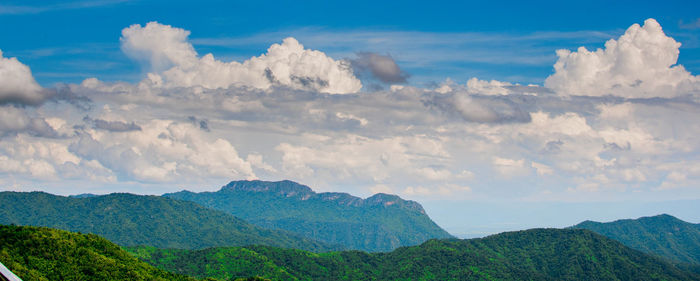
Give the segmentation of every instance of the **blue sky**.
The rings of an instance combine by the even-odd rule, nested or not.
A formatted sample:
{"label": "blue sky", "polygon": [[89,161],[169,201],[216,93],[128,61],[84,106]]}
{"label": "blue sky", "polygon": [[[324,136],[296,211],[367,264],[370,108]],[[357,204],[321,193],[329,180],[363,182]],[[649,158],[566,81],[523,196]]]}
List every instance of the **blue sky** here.
{"label": "blue sky", "polygon": [[[274,1],[263,4],[244,1],[200,1],[195,4],[185,1],[106,1],[4,1],[0,7],[0,25],[7,27],[0,30],[0,38],[4,39],[2,50],[9,56],[16,56],[32,68],[39,83],[46,86],[58,82],[78,82],[88,77],[99,77],[105,80],[137,81],[142,73],[139,67],[119,50],[119,31],[132,24],[154,21],[191,30],[195,46],[200,53],[213,53],[218,57],[242,59],[261,54],[269,45],[287,36],[303,38],[318,31],[336,34],[367,32],[420,32],[424,34],[468,34],[465,39],[445,45],[443,50],[457,57],[456,61],[446,62],[435,59],[429,46],[413,46],[419,50],[409,53],[399,45],[373,45],[366,42],[347,42],[341,47],[330,48],[333,42],[300,40],[309,48],[318,49],[335,56],[348,56],[355,52],[370,51],[392,54],[413,76],[410,82],[418,84],[438,82],[446,76],[461,82],[475,76],[524,83],[541,83],[552,71],[552,65],[556,58],[554,50],[561,48],[573,49],[578,47],[599,48],[608,39],[619,35],[632,23],[639,23],[650,17],[659,21],[667,34],[683,43],[679,63],[695,74],[700,70],[700,34],[697,22],[699,4],[693,1],[614,1],[590,1],[583,3],[564,1],[545,1],[535,5],[519,1],[492,2],[488,1],[435,1],[428,5],[421,1],[406,1],[399,4],[393,2],[355,1],[351,4],[337,1]],[[256,39],[236,46],[214,46],[197,43],[197,39],[215,39]],[[477,39],[496,36],[521,39],[505,43]],[[477,61],[467,54],[500,57],[498,61]],[[538,39],[519,38],[532,35]],[[415,60],[415,56],[421,56],[419,65]]]}
{"label": "blue sky", "polygon": [[296,180],[318,191],[346,192],[363,197],[383,191],[421,202],[437,223],[456,235],[474,236],[531,227],[564,227],[587,219],[606,220],[668,213],[693,222],[700,222],[700,25],[700,4],[695,1],[606,1],[498,2],[380,2],[278,1],[265,3],[220,1],[99,1],[4,1],[0,3],[0,136],[0,190],[41,190],[59,194],[126,192],[157,194],[181,190],[213,190],[233,179]]}

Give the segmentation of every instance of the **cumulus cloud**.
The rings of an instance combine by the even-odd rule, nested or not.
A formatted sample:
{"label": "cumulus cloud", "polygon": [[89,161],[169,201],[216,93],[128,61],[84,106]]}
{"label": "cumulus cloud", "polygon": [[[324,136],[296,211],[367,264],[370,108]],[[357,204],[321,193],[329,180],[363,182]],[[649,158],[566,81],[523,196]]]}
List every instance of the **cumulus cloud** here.
{"label": "cumulus cloud", "polygon": [[523,85],[495,80],[485,81],[472,76],[465,85],[459,85],[449,78],[448,78],[435,89],[435,92],[445,94],[452,92],[460,92],[472,95],[493,96],[518,95],[527,95],[534,96],[550,94],[552,90],[536,85]]}
{"label": "cumulus cloud", "polygon": [[238,153],[231,143],[220,138],[210,139],[198,128],[190,124],[182,124],[167,120],[152,120],[142,126],[142,130],[125,132],[120,134],[103,134],[96,131],[86,131],[82,133],[79,140],[70,146],[70,151],[83,158],[97,161],[102,165],[113,171],[123,179],[133,179],[149,182],[169,182],[186,177],[199,177],[204,176],[222,178],[256,178],[249,163],[239,157]]}
{"label": "cumulus cloud", "polygon": [[653,19],[647,19],[643,26],[635,24],[628,28],[625,33],[616,40],[611,39],[605,43],[605,48],[594,51],[590,51],[583,47],[574,52],[562,49],[557,51],[558,59],[554,66],[555,72],[545,80],[545,86],[563,95],[575,95],[598,96],[612,95],[629,98],[672,97],[696,93],[700,88],[700,77],[691,75],[682,65],[676,65],[681,44],[665,34],[657,21]]}
{"label": "cumulus cloud", "polygon": [[13,178],[27,177],[36,180],[50,180],[70,179],[85,180],[93,182],[113,182],[115,179],[111,172],[95,161],[85,160],[70,152],[65,139],[50,139],[40,138],[24,135],[17,135],[13,137],[3,139],[0,143],[0,173],[4,173]]}
{"label": "cumulus cloud", "polygon": [[[377,184],[388,183],[397,183],[403,181],[412,183],[436,180],[446,180],[456,177],[453,173],[447,169],[441,167],[451,157],[440,140],[424,136],[397,136],[377,139],[354,135],[336,138],[307,135],[305,143],[297,145],[286,143],[279,144],[275,149],[282,153],[282,162],[284,170],[289,174],[302,181],[319,182],[331,176],[337,181],[354,181],[373,182]],[[405,173],[403,177],[393,177],[397,173]]]}
{"label": "cumulus cloud", "polygon": [[135,24],[122,30],[121,47],[124,53],[130,57],[140,61],[147,62],[153,71],[160,72],[168,69],[174,66],[193,67],[197,60],[197,54],[192,46],[188,41],[189,31],[182,29],[160,24],[156,22],[150,22],[143,27],[139,24]]}
{"label": "cumulus cloud", "polygon": [[476,96],[463,93],[453,93],[449,94],[434,96],[425,99],[426,106],[434,108],[451,116],[455,116],[469,122],[488,123],[503,123],[512,122],[525,123],[531,120],[530,113],[522,108],[518,104],[506,99],[496,97]]}
{"label": "cumulus cloud", "polygon": [[148,80],[155,85],[163,85],[167,87],[184,87],[199,86],[212,89],[234,86],[241,86],[265,89],[276,86],[282,86],[294,89],[319,91],[323,93],[338,94],[353,93],[361,90],[362,84],[354,75],[349,62],[342,60],[335,60],[320,51],[305,49],[303,45],[293,38],[285,38],[281,44],[273,44],[266,53],[242,62],[225,62],[215,59],[212,53],[199,57],[188,39],[189,31],[150,21],[146,26],[136,24],[122,30],[122,48],[127,55],[141,61],[147,61],[154,72],[148,75]]}
{"label": "cumulus cloud", "polygon": [[531,166],[534,168],[539,176],[549,175],[553,174],[553,169],[547,165],[540,163],[535,162],[531,162]]}
{"label": "cumulus cloud", "polygon": [[409,77],[408,73],[402,70],[391,56],[368,52],[362,52],[357,54],[357,58],[351,61],[353,66],[356,69],[362,72],[368,72],[373,77],[385,83],[405,83],[407,78]]}
{"label": "cumulus cloud", "polygon": [[524,164],[524,159],[517,159],[519,160],[497,157],[493,157],[492,162],[493,167],[501,174],[507,177],[515,175],[519,173],[523,172]]}
{"label": "cumulus cloud", "polygon": [[506,95],[512,93],[507,87],[514,85],[507,82],[503,82],[495,80],[487,81],[481,80],[475,77],[474,77],[467,81],[467,88],[468,92],[472,93],[490,95]]}
{"label": "cumulus cloud", "polygon": [[58,132],[51,126],[47,122],[44,118],[31,116],[23,109],[8,105],[0,106],[0,136],[5,135],[13,135],[19,133],[26,133],[33,136],[46,137],[55,137],[59,136]]}
{"label": "cumulus cloud", "polygon": [[117,134],[104,134],[97,131],[87,130],[82,132],[79,140],[70,145],[70,151],[76,155],[88,160],[94,160],[113,171],[123,179],[133,179],[149,182],[170,182],[186,177],[247,178],[256,178],[250,164],[239,156],[237,151],[231,143],[221,138],[211,138],[196,126],[188,123],[179,123],[169,120],[151,120],[143,125],[141,130],[124,132]]}
{"label": "cumulus cloud", "polygon": [[13,57],[6,59],[0,49],[0,104],[13,103],[35,105],[41,103],[46,97],[42,90],[32,75],[30,68]]}

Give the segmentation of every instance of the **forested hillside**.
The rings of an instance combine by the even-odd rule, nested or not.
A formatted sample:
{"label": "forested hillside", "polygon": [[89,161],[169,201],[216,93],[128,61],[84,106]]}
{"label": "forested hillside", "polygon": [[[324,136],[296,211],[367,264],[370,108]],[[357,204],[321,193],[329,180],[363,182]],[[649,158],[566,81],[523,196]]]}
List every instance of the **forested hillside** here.
{"label": "forested hillside", "polygon": [[95,233],[123,246],[149,245],[154,247],[195,249],[218,246],[240,246],[258,244],[281,247],[289,247],[314,251],[323,251],[340,249],[334,246],[281,231],[262,228],[223,212],[206,208],[194,203],[156,196],[148,196],[128,194],[115,194],[77,198],[65,197],[39,192],[0,192],[0,224],[8,224],[42,226],[86,233]]}
{"label": "forested hillside", "polygon": [[700,280],[700,275],[679,268],[663,260],[629,248],[618,242],[586,230],[535,229],[504,233],[480,239],[460,240],[431,240],[418,246],[400,248],[390,253],[368,253],[357,251],[336,252],[317,254],[299,250],[260,246],[206,249],[197,251],[167,250],[143,247],[129,249],[138,257],[160,268],[200,277],[211,276],[224,279],[248,276],[255,274],[273,280]]}
{"label": "forested hillside", "polygon": [[686,222],[669,215],[665,214],[649,217],[644,217],[637,219],[628,219],[605,223],[586,221],[572,227],[575,228],[587,229],[619,241],[628,246],[641,251],[658,255],[674,261],[700,264],[700,225]]}
{"label": "forested hillside", "polygon": [[102,281],[117,280],[132,281],[136,280],[161,281],[194,281],[194,278],[178,275],[155,268],[148,264],[137,259],[116,245],[105,239],[93,234],[81,234],[41,227],[16,226],[0,225],[0,261],[10,270],[25,281],[74,280],[89,280]]}

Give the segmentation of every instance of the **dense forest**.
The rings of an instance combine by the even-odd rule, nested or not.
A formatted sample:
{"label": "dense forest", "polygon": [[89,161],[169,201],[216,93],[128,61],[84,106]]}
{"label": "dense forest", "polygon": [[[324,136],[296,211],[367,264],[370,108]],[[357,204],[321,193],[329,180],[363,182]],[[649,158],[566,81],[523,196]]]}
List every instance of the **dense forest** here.
{"label": "dense forest", "polygon": [[419,203],[402,199],[395,195],[379,194],[363,199],[344,193],[315,193],[307,186],[290,181],[269,182],[265,181],[233,181],[216,192],[206,192],[196,193],[185,191],[163,195],[167,197],[195,202],[207,207],[227,212],[260,226],[291,231],[308,238],[319,240],[332,244],[340,244],[347,248],[373,252],[380,251],[390,251],[398,247],[417,245],[431,238],[449,238],[453,237],[432,221]]}
{"label": "dense forest", "polygon": [[334,252],[317,254],[300,250],[261,246],[214,248],[194,251],[150,248],[146,247],[132,248],[128,250],[141,259],[163,269],[199,277],[214,277],[227,280],[255,275],[274,280],[700,280],[700,275],[676,266],[663,260],[629,248],[618,242],[586,230],[534,229],[525,231],[510,232],[479,239],[461,240],[453,239],[428,241],[419,246],[403,247],[388,253],[367,253],[359,251]]}
{"label": "dense forest", "polygon": [[0,224],[8,224],[42,226],[78,232],[99,234],[113,242],[123,246],[147,245],[156,247],[169,248],[197,249],[218,246],[244,246],[253,244],[295,248],[316,251],[339,250],[341,247],[305,238],[283,231],[266,229],[252,224],[227,213],[206,208],[194,203],[156,196],[148,196],[128,194],[115,194],[77,198],[59,196],[41,192],[0,192]]}
{"label": "dense forest", "polygon": [[694,224],[683,221],[667,214],[648,217],[644,217],[637,219],[628,219],[605,223],[586,221],[572,227],[575,228],[587,229],[619,241],[632,248],[648,253],[655,254],[676,262],[683,262],[687,263],[700,264],[700,224]]}
{"label": "dense forest", "polygon": [[503,233],[479,239],[460,240],[456,239],[430,240],[418,246],[402,247],[388,253],[369,253],[358,251],[348,251],[317,253],[294,249],[265,246],[224,247],[195,250],[163,249],[145,246],[127,248],[128,252],[107,240],[93,234],[82,234],[41,227],[2,225],[0,229],[0,261],[24,280],[193,280],[197,278],[209,280],[700,280],[697,267],[675,265],[664,260],[629,248],[616,241],[587,230],[577,229],[537,229]]}

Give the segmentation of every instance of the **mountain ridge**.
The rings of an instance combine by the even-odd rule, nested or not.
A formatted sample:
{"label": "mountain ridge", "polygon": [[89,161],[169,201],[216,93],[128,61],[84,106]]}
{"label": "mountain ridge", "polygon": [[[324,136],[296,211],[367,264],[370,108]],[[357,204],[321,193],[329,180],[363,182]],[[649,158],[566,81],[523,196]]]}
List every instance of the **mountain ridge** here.
{"label": "mountain ridge", "polygon": [[654,254],[676,262],[683,262],[695,264],[700,264],[700,224],[689,223],[667,214],[661,214],[653,216],[646,216],[635,219],[622,219],[609,222],[598,222],[587,220],[571,227],[572,228],[578,228],[587,229],[608,237],[617,240],[630,247],[644,252]]}
{"label": "mountain ridge", "polygon": [[57,228],[65,230],[99,234],[122,246],[149,245],[159,247],[184,248],[203,248],[217,246],[240,246],[252,244],[262,244],[301,248],[316,251],[338,250],[338,247],[303,237],[284,231],[266,229],[249,223],[228,213],[207,208],[195,203],[151,195],[137,195],[129,193],[119,193],[81,198],[66,197],[42,192],[0,192],[0,224],[32,225]]}
{"label": "mountain ridge", "polygon": [[343,245],[348,248],[369,251],[389,251],[401,246],[415,245],[431,238],[446,238],[453,237],[432,221],[418,202],[403,199],[396,195],[379,193],[364,199],[346,193],[334,192],[315,193],[310,187],[288,180],[272,182],[255,180],[251,181],[230,181],[217,191],[196,192],[184,191],[163,194],[162,196],[182,200],[192,201],[207,207],[227,212],[260,226],[286,230],[296,233],[306,237],[323,241],[327,243]]}

